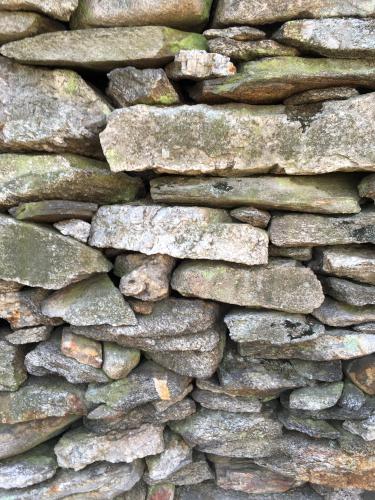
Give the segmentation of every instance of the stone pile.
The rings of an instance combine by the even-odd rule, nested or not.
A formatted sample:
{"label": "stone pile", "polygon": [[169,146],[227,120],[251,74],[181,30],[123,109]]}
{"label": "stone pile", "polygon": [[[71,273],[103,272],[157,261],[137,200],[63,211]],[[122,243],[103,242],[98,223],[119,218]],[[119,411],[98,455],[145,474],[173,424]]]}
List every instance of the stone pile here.
{"label": "stone pile", "polygon": [[370,500],[375,490],[375,1],[342,0],[217,0],[0,0],[0,500],[280,500]]}

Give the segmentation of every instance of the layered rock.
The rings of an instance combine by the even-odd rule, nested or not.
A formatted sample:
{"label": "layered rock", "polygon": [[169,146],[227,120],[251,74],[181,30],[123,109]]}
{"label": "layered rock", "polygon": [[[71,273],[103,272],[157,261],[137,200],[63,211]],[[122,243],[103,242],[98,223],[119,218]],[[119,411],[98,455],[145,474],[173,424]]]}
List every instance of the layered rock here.
{"label": "layered rock", "polygon": [[65,29],[64,25],[50,19],[39,14],[30,12],[4,12],[0,11],[0,44],[6,43],[17,40],[37,35],[42,33],[63,30]]}
{"label": "layered rock", "polygon": [[78,6],[79,0],[37,0],[0,0],[0,10],[11,11],[25,11],[29,10],[43,13],[51,17],[64,21],[69,21],[70,18],[73,12]]}

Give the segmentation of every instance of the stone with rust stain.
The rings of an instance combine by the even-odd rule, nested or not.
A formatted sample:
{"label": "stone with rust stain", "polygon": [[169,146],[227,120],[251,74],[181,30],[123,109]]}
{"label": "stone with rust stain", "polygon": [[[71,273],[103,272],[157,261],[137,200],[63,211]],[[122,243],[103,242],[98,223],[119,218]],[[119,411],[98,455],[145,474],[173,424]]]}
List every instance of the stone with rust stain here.
{"label": "stone with rust stain", "polygon": [[359,92],[355,88],[342,86],[343,87],[331,87],[324,89],[314,89],[299,93],[292,96],[284,100],[284,104],[288,106],[295,106],[318,103],[331,100],[343,100],[358,96]]}
{"label": "stone with rust stain", "polygon": [[375,355],[371,353],[371,355],[353,360],[346,366],[346,373],[350,380],[364,392],[370,395],[375,395]]}
{"label": "stone with rust stain", "polygon": [[[11,344],[5,340],[1,339],[0,342],[0,391],[16,391],[27,378],[26,370],[24,364],[24,353],[22,348]],[[0,443],[1,445],[1,438]]]}
{"label": "stone with rust stain", "polygon": [[195,389],[192,394],[192,398],[204,408],[215,410],[221,410],[236,413],[257,413],[261,411],[262,405],[261,400],[253,396],[242,397],[238,396],[230,396],[225,394],[215,393],[208,390]]}
{"label": "stone with rust stain", "polygon": [[324,302],[320,307],[313,311],[312,315],[324,324],[334,327],[344,327],[357,324],[375,321],[375,305],[358,306],[352,305],[337,301],[329,297],[326,297]]}
{"label": "stone with rust stain", "polygon": [[228,57],[233,61],[244,62],[265,57],[285,57],[298,56],[299,52],[296,48],[281,44],[276,41],[272,40],[246,41],[242,41],[226,38],[215,38],[208,41],[208,48],[210,52],[221,54]]}
{"label": "stone with rust stain", "polygon": [[107,376],[114,380],[118,380],[127,377],[132,370],[139,364],[141,354],[138,349],[127,348],[112,342],[103,342],[103,364],[102,369]]}
{"label": "stone with rust stain", "polygon": [[214,78],[223,77],[236,74],[237,70],[233,63],[231,63],[230,58],[220,53],[215,53],[214,49],[207,52],[203,50],[181,50],[175,57],[173,62],[169,63],[166,68],[166,72],[169,78],[173,80],[193,80],[197,81],[209,78]]}
{"label": "stone with rust stain", "polygon": [[18,220],[24,220],[38,222],[52,223],[71,218],[74,219],[78,219],[91,220],[98,207],[97,203],[93,203],[65,200],[48,200],[44,201],[41,201],[22,203],[16,207],[10,208],[9,213]]}
{"label": "stone with rust stain", "polygon": [[81,363],[98,368],[101,368],[103,362],[102,347],[101,343],[73,333],[69,328],[64,328],[62,333],[61,344],[61,352],[65,355],[74,359],[75,359]]}
{"label": "stone with rust stain", "polygon": [[0,44],[7,43],[13,41],[18,40],[43,33],[57,31],[65,29],[64,25],[37,13],[29,12],[10,12],[0,11]]}
{"label": "stone with rust stain", "polygon": [[0,0],[0,11],[33,11],[42,13],[50,17],[63,21],[69,21],[72,14],[78,6],[79,0],[4,0]]}

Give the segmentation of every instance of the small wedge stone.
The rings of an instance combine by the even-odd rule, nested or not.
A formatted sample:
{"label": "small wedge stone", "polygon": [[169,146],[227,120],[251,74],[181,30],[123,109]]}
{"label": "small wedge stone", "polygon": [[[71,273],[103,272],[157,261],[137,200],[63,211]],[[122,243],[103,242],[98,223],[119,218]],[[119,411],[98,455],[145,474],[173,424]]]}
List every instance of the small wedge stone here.
{"label": "small wedge stone", "polygon": [[220,54],[229,57],[231,60],[243,62],[265,57],[286,57],[297,56],[299,55],[299,51],[293,47],[283,45],[273,40],[245,41],[239,41],[227,38],[216,38],[208,41],[208,48],[210,52]]}
{"label": "small wedge stone", "polygon": [[61,344],[61,352],[65,355],[74,359],[75,359],[81,363],[98,368],[101,368],[103,362],[102,349],[101,343],[73,333],[69,328],[64,328],[62,333]]}
{"label": "small wedge stone", "polygon": [[140,351],[136,349],[126,348],[115,343],[107,342],[103,342],[103,357],[104,359],[102,369],[107,376],[114,380],[118,380],[127,377],[132,370],[139,364],[141,355]]}
{"label": "small wedge stone", "polygon": [[34,11],[43,13],[50,17],[63,21],[69,21],[70,17],[75,9],[76,9],[80,0],[4,0],[0,0],[0,10],[11,11]]}
{"label": "small wedge stone", "polygon": [[54,224],[54,226],[59,232],[65,236],[69,236],[83,243],[87,243],[90,234],[91,226],[88,222],[82,220],[74,219],[68,220],[63,220]]}
{"label": "small wedge stone", "polygon": [[356,359],[351,361],[346,368],[346,373],[352,382],[364,392],[370,395],[375,395],[375,354],[370,355],[362,358]]}
{"label": "small wedge stone", "polygon": [[237,70],[235,66],[231,63],[230,58],[218,53],[213,53],[213,50],[209,53],[203,50],[181,50],[175,57],[174,61],[166,67],[166,71],[169,78],[173,80],[194,80],[198,81],[208,78],[215,78],[227,76],[235,74]]}

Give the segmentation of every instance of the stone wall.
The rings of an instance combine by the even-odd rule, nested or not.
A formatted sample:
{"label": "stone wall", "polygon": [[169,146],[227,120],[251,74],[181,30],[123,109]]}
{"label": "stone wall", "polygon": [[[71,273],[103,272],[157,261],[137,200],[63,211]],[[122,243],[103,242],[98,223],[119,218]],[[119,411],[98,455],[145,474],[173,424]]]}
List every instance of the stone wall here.
{"label": "stone wall", "polygon": [[248,500],[371,500],[375,491],[375,149],[375,1],[325,0],[0,0],[0,500]]}

